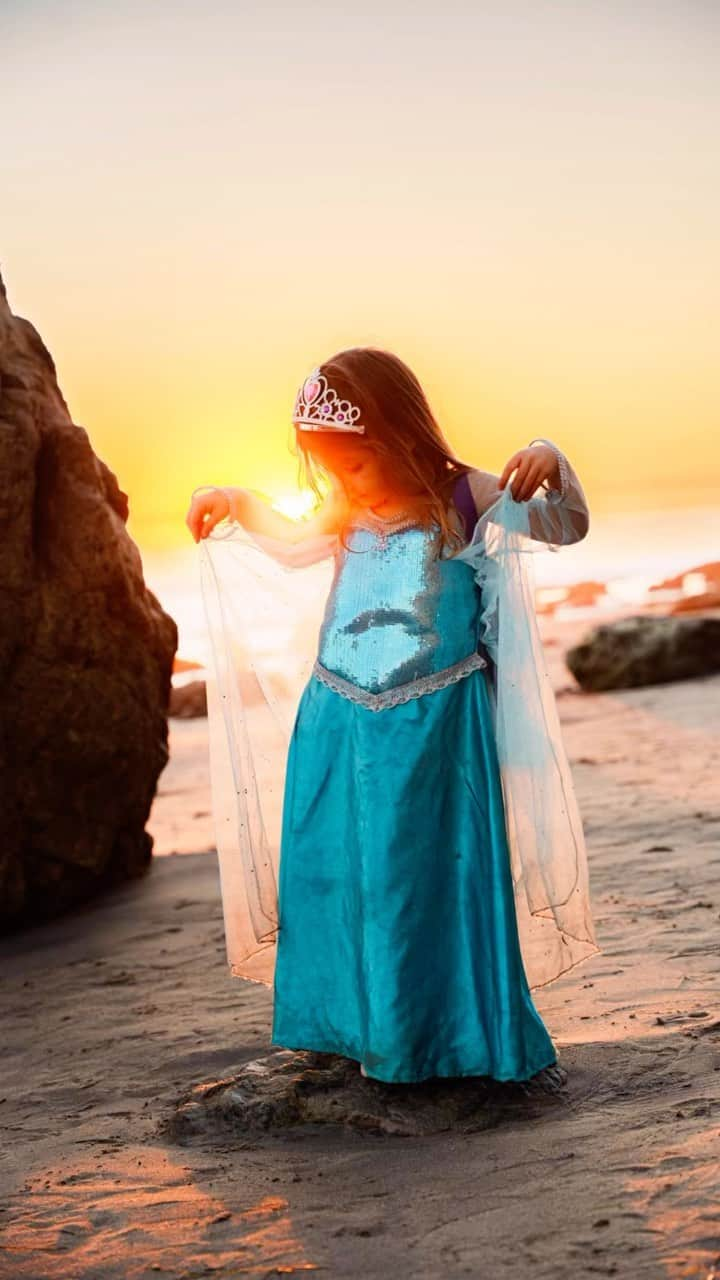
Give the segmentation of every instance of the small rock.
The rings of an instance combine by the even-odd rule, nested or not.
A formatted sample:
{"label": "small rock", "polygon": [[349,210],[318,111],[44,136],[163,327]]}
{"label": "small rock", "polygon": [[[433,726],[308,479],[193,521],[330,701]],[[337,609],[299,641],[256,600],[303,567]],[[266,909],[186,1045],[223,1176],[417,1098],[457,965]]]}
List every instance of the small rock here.
{"label": "small rock", "polygon": [[338,1055],[281,1050],[247,1064],[231,1079],[201,1084],[179,1103],[165,1127],[170,1136],[181,1142],[192,1136],[224,1129],[242,1133],[275,1131],[305,1125],[331,1124],[374,1135],[414,1136],[446,1131],[471,1132],[496,1125],[500,1116],[536,1115],[538,1107],[561,1103],[568,1073],[558,1063],[546,1068],[527,1081],[500,1082],[487,1077],[437,1078],[417,1083],[388,1083],[361,1076],[357,1062]]}
{"label": "small rock", "polygon": [[170,717],[181,718],[198,718],[207,716],[207,701],[205,680],[194,680],[180,686],[173,686],[171,690],[168,713]]}

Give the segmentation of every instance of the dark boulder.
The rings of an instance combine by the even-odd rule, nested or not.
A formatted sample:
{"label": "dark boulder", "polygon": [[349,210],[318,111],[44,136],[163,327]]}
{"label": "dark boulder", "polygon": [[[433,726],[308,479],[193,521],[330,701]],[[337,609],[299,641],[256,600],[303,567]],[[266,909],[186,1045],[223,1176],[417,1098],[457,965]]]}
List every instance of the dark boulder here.
{"label": "dark boulder", "polygon": [[172,687],[169,708],[169,716],[179,718],[198,718],[207,716],[207,706],[206,685],[204,680],[194,680],[182,685]]}
{"label": "dark boulder", "polygon": [[159,776],[168,760],[167,714],[178,628],[145,585],[140,553],[127,532],[128,498],[107,466],[96,457],[85,429],[74,424],[57,384],[53,360],[32,325],[11,313],[0,281],[0,696],[2,703],[0,719],[0,923],[4,928],[54,915],[107,885],[141,873],[150,863],[153,839],[145,830]]}
{"label": "dark boulder", "polygon": [[567,650],[565,657],[568,668],[584,690],[597,691],[643,686],[709,675],[720,671],[720,617],[698,617],[646,616],[638,615],[597,626],[577,645]]}

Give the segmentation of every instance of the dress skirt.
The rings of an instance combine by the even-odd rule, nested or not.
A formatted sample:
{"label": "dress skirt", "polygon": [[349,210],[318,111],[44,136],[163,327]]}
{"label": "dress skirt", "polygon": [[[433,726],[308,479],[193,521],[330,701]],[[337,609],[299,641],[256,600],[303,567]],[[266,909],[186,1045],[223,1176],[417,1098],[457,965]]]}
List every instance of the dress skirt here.
{"label": "dress skirt", "polygon": [[278,892],[279,926],[274,986],[273,1045],[341,1054],[362,1063],[368,1076],[387,1082],[414,1082],[433,1077],[488,1076],[498,1080],[524,1080],[557,1060],[553,1043],[532,1000],[520,951],[501,785],[485,669],[479,668],[455,683],[379,712],[347,698],[312,676],[302,692],[289,745],[283,807]]}

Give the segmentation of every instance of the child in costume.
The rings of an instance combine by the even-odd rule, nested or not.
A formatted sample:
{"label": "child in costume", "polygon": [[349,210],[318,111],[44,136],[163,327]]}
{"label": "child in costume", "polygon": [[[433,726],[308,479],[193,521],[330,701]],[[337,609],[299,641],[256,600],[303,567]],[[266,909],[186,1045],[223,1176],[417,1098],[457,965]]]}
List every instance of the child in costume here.
{"label": "child in costume", "polygon": [[[579,541],[588,532],[588,507],[575,469],[553,442],[538,439],[511,457],[500,477],[464,464],[450,451],[414,374],[394,354],[355,347],[314,368],[298,392],[292,421],[305,474],[320,497],[315,471],[330,479],[331,489],[310,521],[291,521],[248,490],[215,488],[195,493],[187,522],[200,547],[202,582],[214,660],[208,683],[213,794],[228,952],[233,973],[274,985],[272,1044],[344,1055],[358,1061],[363,1074],[391,1083],[470,1075],[523,1081],[557,1061],[555,1048],[530,993],[598,951],[591,915],[583,833],[537,629],[528,551]],[[279,664],[296,662],[298,698],[285,697],[251,637],[260,599],[266,634],[289,636]],[[219,551],[228,540],[243,568],[233,588]],[[287,751],[269,745],[270,725],[283,722]],[[304,636],[286,622],[303,609],[310,620]],[[299,579],[307,590],[291,599],[282,578]],[[229,623],[244,599],[252,616]]]}

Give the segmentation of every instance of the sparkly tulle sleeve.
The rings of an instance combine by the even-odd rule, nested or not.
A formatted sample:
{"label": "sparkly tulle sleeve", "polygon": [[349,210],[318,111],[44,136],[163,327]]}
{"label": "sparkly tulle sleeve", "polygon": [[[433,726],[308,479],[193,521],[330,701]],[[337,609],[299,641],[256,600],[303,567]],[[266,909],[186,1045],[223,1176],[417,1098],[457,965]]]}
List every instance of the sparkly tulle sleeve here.
{"label": "sparkly tulle sleeve", "polygon": [[587,525],[587,508],[579,484],[565,484],[565,493],[549,503],[546,496],[515,502],[509,484],[479,518],[469,543],[456,557],[472,567],[482,598],[481,637],[495,664],[493,708],[521,941],[530,985],[541,987],[598,950],[590,904],[587,857],[583,829],[536,617],[532,557],[541,542],[553,548],[580,540]]}
{"label": "sparkly tulle sleeve", "polygon": [[[576,543],[586,536],[589,529],[589,509],[582,485],[575,469],[562,450],[550,440],[536,438],[530,445],[546,444],[555,452],[559,466],[562,487],[558,490],[542,485],[541,496],[535,496],[526,503],[525,535],[532,540],[546,543],[549,550],[554,551],[560,546]],[[476,470],[469,474],[468,478],[478,517],[497,504],[505,491],[499,487],[499,476],[488,471]]]}
{"label": "sparkly tulle sleeve", "polygon": [[316,655],[319,629],[334,570],[336,535],[312,536],[293,544],[247,531],[234,521],[220,524],[198,543],[199,573],[210,650],[206,676],[211,791],[228,961],[232,975],[268,985],[273,981],[278,923],[277,886],[287,751],[299,700]]}

